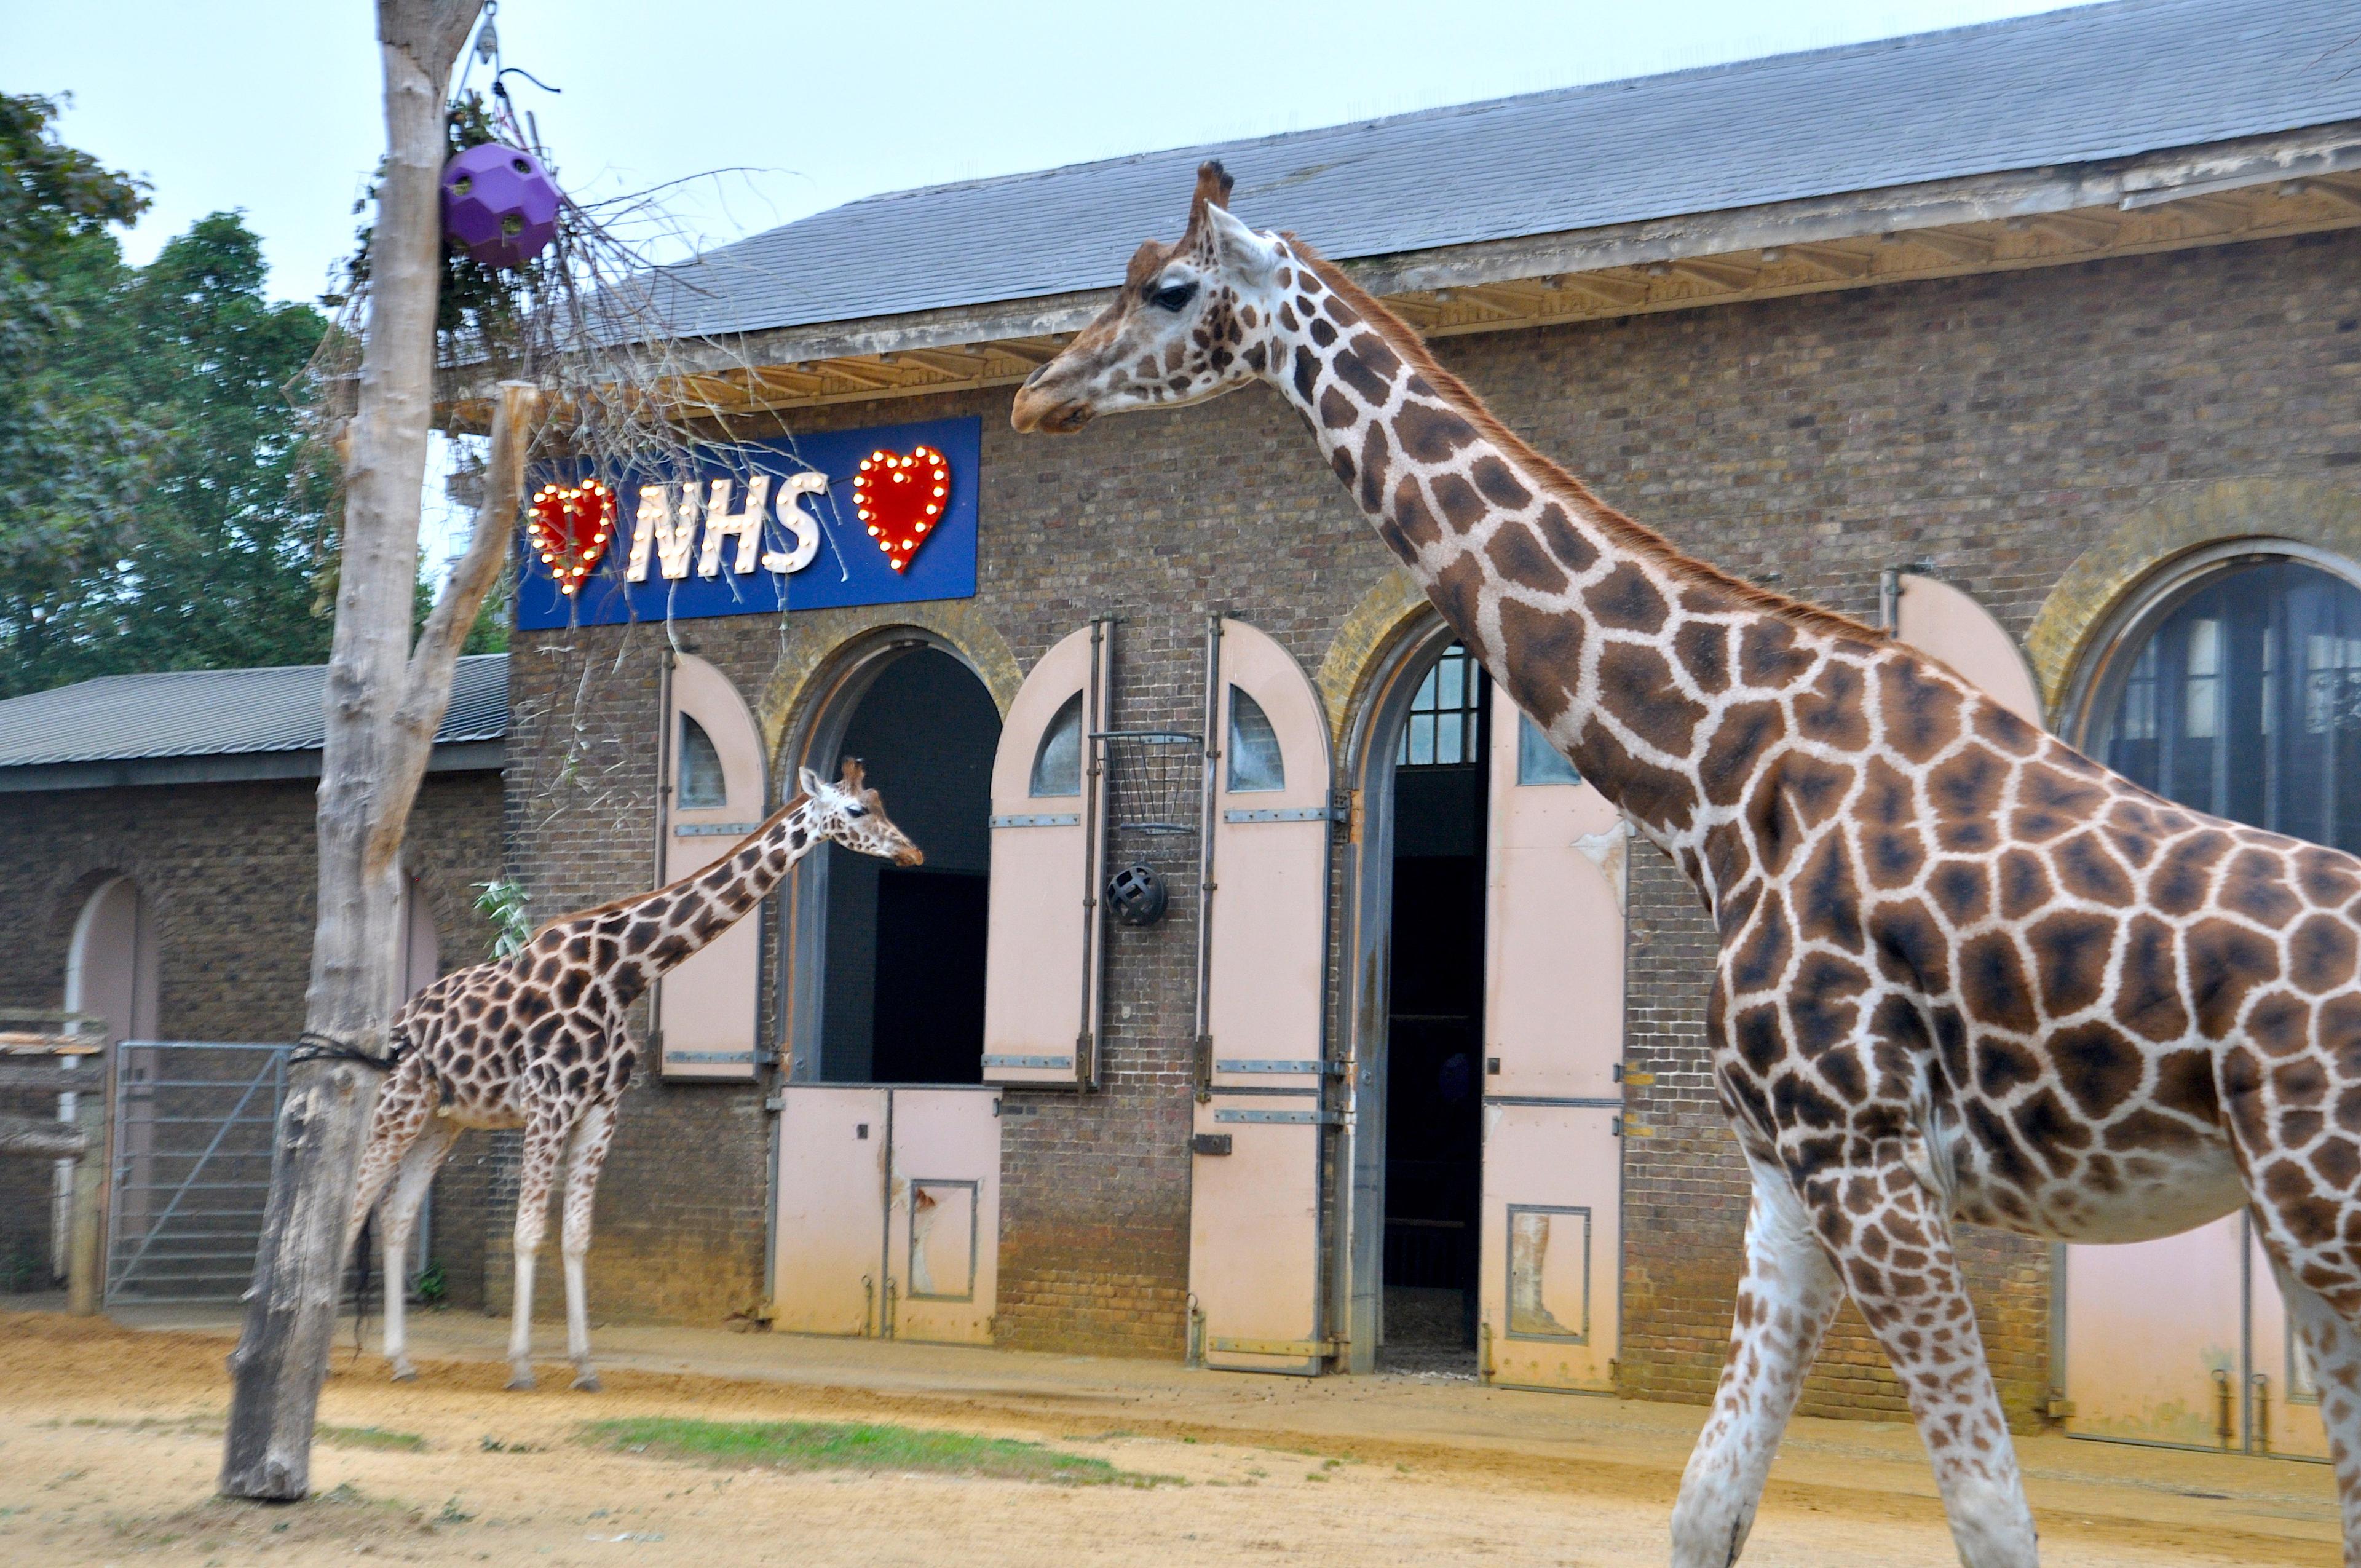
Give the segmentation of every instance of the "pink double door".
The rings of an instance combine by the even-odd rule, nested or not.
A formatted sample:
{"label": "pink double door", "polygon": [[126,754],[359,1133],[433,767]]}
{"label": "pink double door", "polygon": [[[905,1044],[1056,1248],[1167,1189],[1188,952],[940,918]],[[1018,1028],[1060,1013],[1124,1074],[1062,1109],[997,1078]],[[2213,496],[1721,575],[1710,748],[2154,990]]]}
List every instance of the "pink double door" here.
{"label": "pink double door", "polygon": [[1611,1391],[1619,1331],[1622,1137],[1647,1130],[1626,1123],[1623,1108],[1624,893],[1630,838],[1619,811],[1554,756],[1505,693],[1492,691],[1486,931],[1485,1059],[1478,1301],[1479,1371],[1494,1385],[1567,1391]]}
{"label": "pink double door", "polygon": [[805,1084],[784,1089],[779,1120],[772,1326],[781,1332],[977,1343],[990,1343],[994,1324],[999,1213],[999,1091],[987,1087],[900,1087]]}
{"label": "pink double door", "polygon": [[2069,1245],[2056,1249],[2053,1288],[2069,1434],[2301,1458],[2326,1458],[2328,1451],[2317,1390],[2295,1338],[2274,1275],[2244,1212],[2178,1235],[2127,1245]]}

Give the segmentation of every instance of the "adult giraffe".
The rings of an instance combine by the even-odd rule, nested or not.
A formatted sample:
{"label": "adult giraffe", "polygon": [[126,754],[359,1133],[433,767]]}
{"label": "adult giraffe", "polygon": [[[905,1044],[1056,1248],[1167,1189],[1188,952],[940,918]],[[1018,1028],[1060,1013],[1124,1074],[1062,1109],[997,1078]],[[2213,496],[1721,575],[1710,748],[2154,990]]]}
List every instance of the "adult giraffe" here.
{"label": "adult giraffe", "polygon": [[530,1346],[534,1257],[545,1229],[547,1201],[562,1157],[567,1169],[561,1244],[574,1387],[594,1392],[600,1385],[590,1362],[584,1273],[596,1185],[614,1131],[614,1113],[639,1057],[625,1014],[654,981],[752,912],[803,856],[824,840],[913,866],[923,854],[889,819],[857,760],[847,758],[836,783],[803,768],[800,793],[713,864],[659,888],[554,919],[516,953],[445,976],[409,1000],[394,1021],[395,1065],[374,1107],[343,1246],[347,1258],[369,1212],[386,1193],[384,1352],[397,1381],[417,1376],[406,1354],[402,1261],[416,1217],[434,1174],[465,1127],[524,1129],[514,1241],[511,1389],[533,1387]]}
{"label": "adult giraffe", "polygon": [[2037,1535],[1949,1236],[1954,1216],[2071,1242],[2134,1241],[2179,1232],[2249,1204],[2317,1374],[2342,1496],[2346,1564],[2361,1568],[2361,998],[2356,962],[2361,860],[2182,809],[2117,776],[2014,716],[1941,665],[1854,621],[1730,577],[1614,510],[1499,423],[1400,322],[1299,240],[1253,230],[1227,213],[1228,176],[1204,165],[1181,240],[1137,251],[1117,300],[1019,390],[1012,415],[1019,431],[1072,432],[1097,413],[1187,404],[1260,378],[1305,417],[1327,461],[1462,638],[1562,752],[1695,882],[1720,935],[1707,1023],[1717,1086],[1753,1176],[1745,1260],[1728,1361],[1673,1515],[1673,1561],[1682,1568],[1728,1568],[1742,1548],[1775,1447],[1825,1328],[1849,1291],[1907,1391],[1964,1562],[1977,1568],[2035,1564]]}

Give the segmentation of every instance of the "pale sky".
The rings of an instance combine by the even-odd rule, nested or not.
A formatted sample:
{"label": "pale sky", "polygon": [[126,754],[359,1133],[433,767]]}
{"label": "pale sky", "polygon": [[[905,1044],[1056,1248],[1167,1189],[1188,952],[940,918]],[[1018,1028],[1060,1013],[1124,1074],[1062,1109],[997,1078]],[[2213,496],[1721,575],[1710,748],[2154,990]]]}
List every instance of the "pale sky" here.
{"label": "pale sky", "polygon": [[[2059,9],[2059,0],[1699,0],[1642,5],[1629,0],[1381,0],[1285,8],[1268,0],[1191,0],[1185,5],[1041,0],[1021,5],[924,0],[846,5],[714,0],[511,0],[497,15],[504,59],[562,92],[509,78],[520,107],[533,109],[567,190],[586,202],[687,179],[666,195],[675,232],[649,240],[663,255],[743,236],[865,194]],[[0,0],[0,91],[73,94],[61,127],[67,141],[153,181],[155,206],[126,244],[138,262],[207,212],[237,207],[264,239],[280,296],[317,295],[354,239],[353,202],[383,148],[373,5],[352,0]],[[1316,60],[1289,40],[1317,40]]]}

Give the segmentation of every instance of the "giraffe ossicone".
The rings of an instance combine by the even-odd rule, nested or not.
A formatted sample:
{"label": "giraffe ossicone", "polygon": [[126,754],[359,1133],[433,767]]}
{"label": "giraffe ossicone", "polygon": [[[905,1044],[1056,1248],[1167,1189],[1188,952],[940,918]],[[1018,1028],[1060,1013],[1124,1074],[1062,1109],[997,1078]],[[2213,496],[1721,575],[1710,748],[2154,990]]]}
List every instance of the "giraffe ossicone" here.
{"label": "giraffe ossicone", "polygon": [[1856,621],[1731,577],[1613,510],[1501,424],[1406,324],[1299,240],[1252,229],[1228,213],[1229,177],[1205,164],[1180,241],[1141,247],[1114,302],[1020,389],[1011,416],[1018,431],[1073,432],[1102,412],[1188,404],[1260,380],[1304,419],[1328,465],[1472,652],[1550,739],[1696,884],[1719,930],[1707,1025],[1715,1083],[1752,1174],[1752,1195],[1728,1362],[1674,1510],[1671,1559],[1682,1568],[1728,1568],[1742,1550],[1774,1451],[1827,1325],[1849,1294],[1895,1368],[1931,1458],[1961,1560],[1974,1568],[2029,1568],[2037,1551],[2013,1446],[1951,1242],[1955,1218],[2069,1242],[2139,1241],[2249,1209],[2315,1374],[2339,1482],[2347,1568],[2361,1565],[2361,859],[2187,810],[2123,779],[2012,713],[1940,664]]}
{"label": "giraffe ossicone", "polygon": [[403,1255],[431,1179],[465,1127],[524,1129],[515,1231],[510,1388],[533,1387],[530,1350],[534,1257],[545,1229],[548,1200],[561,1159],[566,1166],[562,1241],[570,1356],[578,1389],[599,1386],[590,1362],[584,1274],[596,1184],[611,1140],[617,1106],[640,1057],[626,1017],[653,982],[753,911],[800,859],[823,841],[914,866],[924,855],[891,821],[856,760],[848,757],[837,782],[803,768],[800,793],[713,864],[657,889],[552,920],[520,952],[445,976],[408,1001],[392,1027],[397,1059],[374,1107],[343,1246],[347,1258],[369,1212],[384,1196],[385,1354],[398,1381],[416,1376],[406,1354]]}

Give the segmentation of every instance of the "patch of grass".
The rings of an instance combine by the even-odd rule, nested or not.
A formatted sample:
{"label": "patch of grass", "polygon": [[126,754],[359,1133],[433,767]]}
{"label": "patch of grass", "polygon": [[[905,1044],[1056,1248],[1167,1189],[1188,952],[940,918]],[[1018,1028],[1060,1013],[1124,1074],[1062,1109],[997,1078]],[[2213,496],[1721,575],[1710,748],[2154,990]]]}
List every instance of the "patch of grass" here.
{"label": "patch of grass", "polygon": [[421,1435],[376,1427],[349,1427],[321,1423],[314,1428],[317,1440],[340,1447],[376,1450],[419,1452],[426,1448],[425,1441]]}
{"label": "patch of grass", "polygon": [[807,1422],[728,1423],[670,1418],[638,1418],[589,1422],[581,1438],[596,1447],[719,1464],[802,1471],[827,1469],[931,1473],[1061,1484],[1151,1486],[1177,1478],[1122,1471],[1104,1460],[1058,1452],[1038,1443],[881,1424]]}

